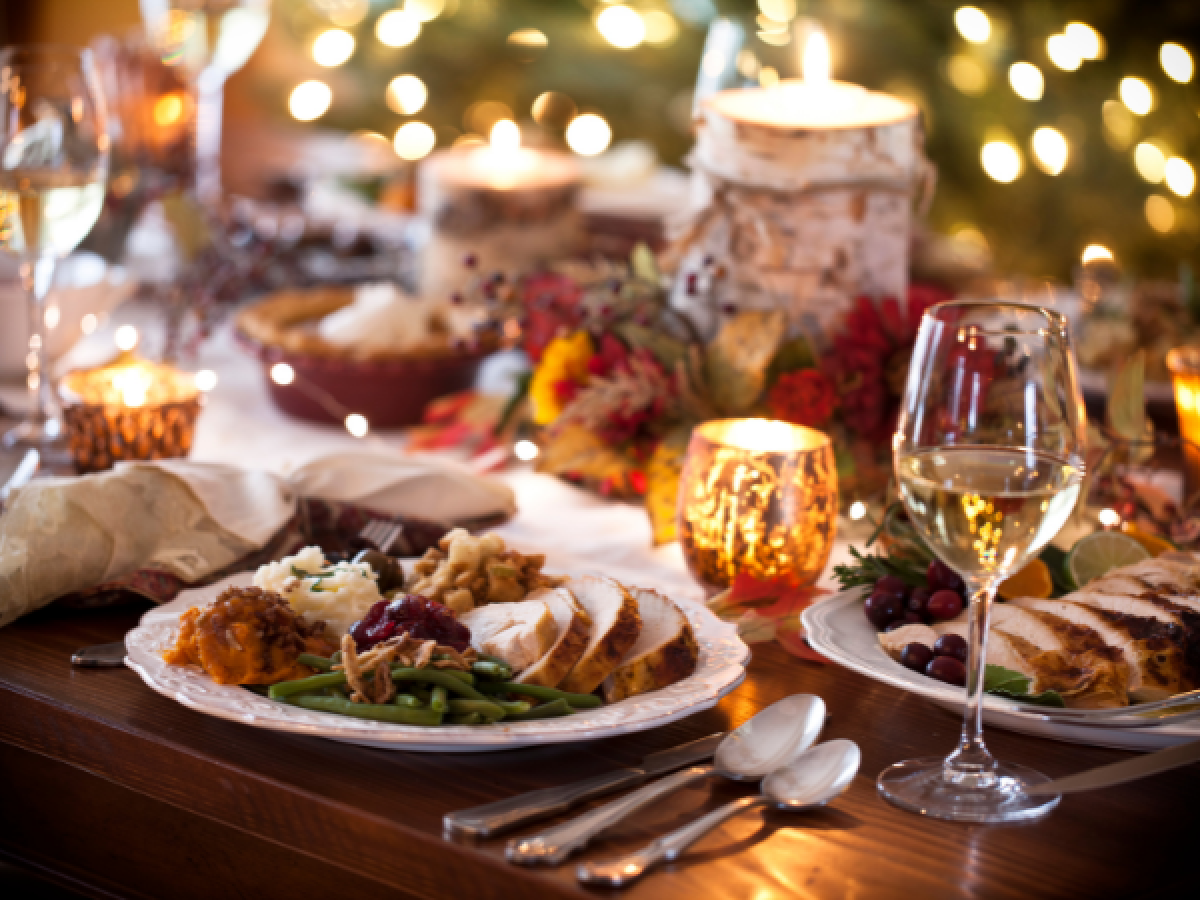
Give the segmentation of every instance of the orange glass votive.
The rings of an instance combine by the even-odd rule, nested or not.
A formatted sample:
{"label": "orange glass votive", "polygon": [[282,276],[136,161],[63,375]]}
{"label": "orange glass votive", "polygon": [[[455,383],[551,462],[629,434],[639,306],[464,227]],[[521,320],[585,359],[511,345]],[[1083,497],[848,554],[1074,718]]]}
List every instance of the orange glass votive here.
{"label": "orange glass votive", "polygon": [[147,460],[185,457],[190,451],[203,396],[192,374],[137,358],[130,353],[124,353],[111,364],[95,369],[76,371],[65,375],[59,386],[70,449],[76,469],[80,474],[108,470],[119,460]]}
{"label": "orange glass votive", "polygon": [[1173,386],[1181,436],[1183,440],[1186,496],[1190,496],[1200,489],[1200,348],[1182,347],[1171,350],[1167,356],[1167,365],[1172,374]]}
{"label": "orange glass votive", "polygon": [[802,585],[814,583],[827,564],[836,535],[838,504],[838,482],[833,448],[828,435],[810,428],[764,419],[716,420],[695,427],[689,444],[680,484],[678,511],[681,541],[690,572],[709,590],[727,588],[740,572],[764,579],[789,576]]}

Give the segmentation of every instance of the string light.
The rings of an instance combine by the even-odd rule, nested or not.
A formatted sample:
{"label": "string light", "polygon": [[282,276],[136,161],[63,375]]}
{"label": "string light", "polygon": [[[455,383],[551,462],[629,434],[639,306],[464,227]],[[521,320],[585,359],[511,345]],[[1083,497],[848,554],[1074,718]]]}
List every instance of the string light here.
{"label": "string light", "polygon": [[413,13],[406,9],[389,11],[379,18],[376,25],[376,37],[384,45],[390,47],[398,47],[407,46],[417,39],[420,33],[422,25],[421,20]]}
{"label": "string light", "polygon": [[1012,183],[1022,172],[1022,163],[1020,153],[1017,147],[1006,141],[997,140],[986,143],[981,149],[981,163],[986,174],[994,180],[1003,183]]}
{"label": "string light", "polygon": [[954,14],[955,26],[964,39],[971,43],[980,44],[987,42],[991,34],[991,23],[986,13],[975,7],[960,7]]}
{"label": "string light", "polygon": [[535,443],[529,440],[519,440],[514,445],[513,452],[517,459],[526,462],[534,460],[539,454],[539,448]]}
{"label": "string light", "polygon": [[1176,82],[1187,83],[1191,81],[1194,73],[1194,65],[1192,57],[1187,49],[1177,43],[1164,43],[1160,49],[1160,63],[1165,73]]}
{"label": "string light", "polygon": [[1192,194],[1196,185],[1196,176],[1193,168],[1186,160],[1176,157],[1172,157],[1166,161],[1164,169],[1164,177],[1167,187],[1178,196],[1186,198]]}
{"label": "string light", "polygon": [[423,108],[427,100],[428,94],[427,88],[421,79],[414,75],[406,74],[395,77],[388,85],[385,96],[386,102],[390,109],[402,115],[413,115]]}
{"label": "string light", "polygon": [[329,68],[340,66],[350,58],[354,51],[356,43],[355,39],[349,32],[338,29],[330,29],[323,32],[314,40],[311,50],[313,60],[319,65]]}
{"label": "string light", "polygon": [[1096,244],[1089,244],[1083,251],[1081,257],[1081,261],[1084,266],[1097,262],[1115,262],[1114,256],[1111,250],[1104,245]]}
{"label": "string light", "polygon": [[609,43],[620,49],[631,49],[641,44],[646,39],[646,25],[636,10],[624,5],[612,5],[602,10],[596,18],[595,23],[598,30]]}
{"label": "string light", "polygon": [[115,330],[114,337],[114,342],[119,351],[126,352],[130,352],[137,346],[139,339],[139,335],[136,327],[129,325],[122,325]]}
{"label": "string light", "polygon": [[299,121],[306,122],[315,120],[329,110],[332,100],[332,91],[327,85],[318,80],[311,80],[302,83],[293,90],[289,98],[288,107],[293,117]]}
{"label": "string light", "polygon": [[1143,116],[1149,113],[1154,107],[1154,94],[1149,84],[1142,79],[1131,76],[1122,79],[1119,86],[1119,96],[1127,108],[1136,115]]}
{"label": "string light", "polygon": [[286,386],[292,384],[295,379],[295,372],[292,366],[284,362],[280,362],[273,365],[270,370],[270,377],[272,381],[281,386]]}
{"label": "string light", "polygon": [[1036,65],[1028,62],[1016,62],[1009,68],[1009,80],[1013,90],[1021,98],[1031,102],[1040,100],[1044,92],[1044,77]]}
{"label": "string light", "polygon": [[1168,233],[1174,228],[1176,220],[1175,209],[1168,198],[1156,194],[1148,197],[1145,203],[1144,212],[1148,224],[1156,231],[1162,234]]}
{"label": "string light", "polygon": [[597,114],[585,113],[574,118],[568,126],[565,135],[568,146],[576,153],[583,156],[595,156],[606,150],[612,140],[612,131],[606,120]]}
{"label": "string light", "polygon": [[1137,145],[1134,152],[1134,162],[1136,170],[1146,181],[1156,184],[1161,183],[1165,177],[1166,157],[1162,150],[1153,144],[1144,142]]}
{"label": "string light", "polygon": [[216,386],[218,382],[218,376],[214,371],[205,369],[196,372],[194,376],[194,382],[195,386],[199,391],[207,393],[213,390]]}
{"label": "string light", "polygon": [[394,135],[393,145],[395,153],[403,159],[411,161],[419,160],[429,154],[436,144],[436,136],[433,129],[427,124],[417,121],[412,121],[401,126]]}
{"label": "string light", "polygon": [[1079,69],[1083,60],[1079,54],[1075,44],[1066,34],[1056,34],[1048,38],[1046,44],[1047,54],[1056,67],[1065,71],[1075,71]]}
{"label": "string light", "polygon": [[1032,139],[1032,148],[1035,160],[1041,170],[1047,174],[1057,176],[1065,169],[1069,155],[1069,147],[1065,136],[1055,128],[1044,126],[1035,130]]}
{"label": "string light", "polygon": [[369,425],[368,421],[363,415],[356,413],[352,413],[347,415],[344,421],[346,429],[351,435],[357,438],[362,438],[366,436],[369,430]]}
{"label": "string light", "polygon": [[1073,47],[1077,55],[1083,60],[1095,60],[1102,57],[1104,50],[1103,39],[1095,29],[1089,25],[1079,22],[1071,22],[1064,30],[1064,34]]}

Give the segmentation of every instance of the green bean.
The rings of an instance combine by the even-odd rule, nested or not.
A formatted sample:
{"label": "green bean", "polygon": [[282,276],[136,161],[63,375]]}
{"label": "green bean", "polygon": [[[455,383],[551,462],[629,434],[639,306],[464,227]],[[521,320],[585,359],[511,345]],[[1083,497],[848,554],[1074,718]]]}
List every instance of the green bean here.
{"label": "green bean", "polygon": [[489,678],[504,681],[511,679],[513,673],[511,667],[495,663],[488,660],[477,660],[472,666],[472,670],[475,675],[485,678]]}
{"label": "green bean", "polygon": [[489,721],[495,721],[505,718],[505,710],[497,704],[458,698],[453,698],[448,701],[451,714],[459,715],[477,713]]}
{"label": "green bean", "polygon": [[337,698],[306,695],[290,696],[288,702],[303,708],[339,714],[357,718],[389,722],[397,724],[430,726],[441,725],[443,718],[442,714],[428,709],[414,709],[388,704],[373,704],[357,703]]}
{"label": "green bean", "polygon": [[482,661],[490,662],[505,667],[510,667],[508,662],[501,658],[490,654],[482,653],[477,653],[477,658]]}
{"label": "green bean", "polygon": [[533,707],[522,713],[513,713],[508,715],[505,721],[526,721],[570,715],[576,711],[562,697],[555,700]]}
{"label": "green bean", "polygon": [[595,695],[564,692],[557,689],[539,686],[508,682],[481,682],[479,686],[480,691],[491,694],[498,693],[510,693],[545,701],[551,701],[562,699],[575,709],[589,709],[601,706],[603,701]]}
{"label": "green bean", "polygon": [[444,686],[437,685],[432,688],[429,704],[430,708],[436,711],[444,713],[450,708],[449,700],[447,690]]}
{"label": "green bean", "polygon": [[473,712],[465,715],[453,715],[447,720],[448,724],[461,725],[475,725],[484,724],[485,719],[477,712]]}
{"label": "green bean", "polygon": [[332,672],[299,679],[281,682],[271,685],[267,695],[272,699],[280,700],[296,694],[310,692],[329,687],[336,687],[346,683],[346,672]]}
{"label": "green bean", "polygon": [[429,705],[432,700],[431,691],[428,686],[413,683],[408,685],[408,692],[422,701],[425,705]]}
{"label": "green bean", "polygon": [[[420,699],[413,695],[408,693],[400,693],[395,696],[392,702],[398,706],[415,709],[425,708],[425,704]],[[434,710],[438,712],[442,712],[445,710]]]}
{"label": "green bean", "polygon": [[493,702],[503,708],[507,716],[528,712],[533,707],[528,701],[507,701],[493,700]]}
{"label": "green bean", "polygon": [[323,672],[329,672],[332,668],[333,663],[328,659],[314,654],[304,653],[299,653],[298,662],[306,666],[317,669]]}
{"label": "green bean", "polygon": [[474,675],[466,671],[454,669],[439,669],[439,670],[457,678],[467,684],[474,684],[475,680]]}
{"label": "green bean", "polygon": [[397,668],[392,670],[391,674],[394,681],[412,681],[444,686],[449,692],[472,699],[483,701],[488,701],[487,697],[482,694],[471,685],[453,675],[447,673],[443,670],[406,668]]}

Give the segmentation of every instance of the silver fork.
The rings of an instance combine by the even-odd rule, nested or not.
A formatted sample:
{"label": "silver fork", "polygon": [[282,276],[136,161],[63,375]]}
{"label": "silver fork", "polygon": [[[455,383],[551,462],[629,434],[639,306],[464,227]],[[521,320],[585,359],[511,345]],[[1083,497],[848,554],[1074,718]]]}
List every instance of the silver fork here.
{"label": "silver fork", "polygon": [[358,535],[359,539],[371,544],[380,552],[391,555],[396,543],[403,531],[402,525],[384,520],[377,519],[369,522],[363,528]]}

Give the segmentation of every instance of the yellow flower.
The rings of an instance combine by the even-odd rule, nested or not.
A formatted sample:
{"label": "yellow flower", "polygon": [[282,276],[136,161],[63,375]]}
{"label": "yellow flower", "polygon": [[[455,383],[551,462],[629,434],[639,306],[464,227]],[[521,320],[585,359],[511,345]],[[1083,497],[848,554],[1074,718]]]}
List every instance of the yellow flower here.
{"label": "yellow flower", "polygon": [[558,385],[562,382],[585,383],[588,375],[588,363],[593,354],[592,342],[586,331],[577,331],[568,335],[555,338],[544,350],[541,361],[535,370],[530,385],[530,396],[532,401],[534,422],[539,425],[549,425],[562,413],[564,405],[561,400]]}

